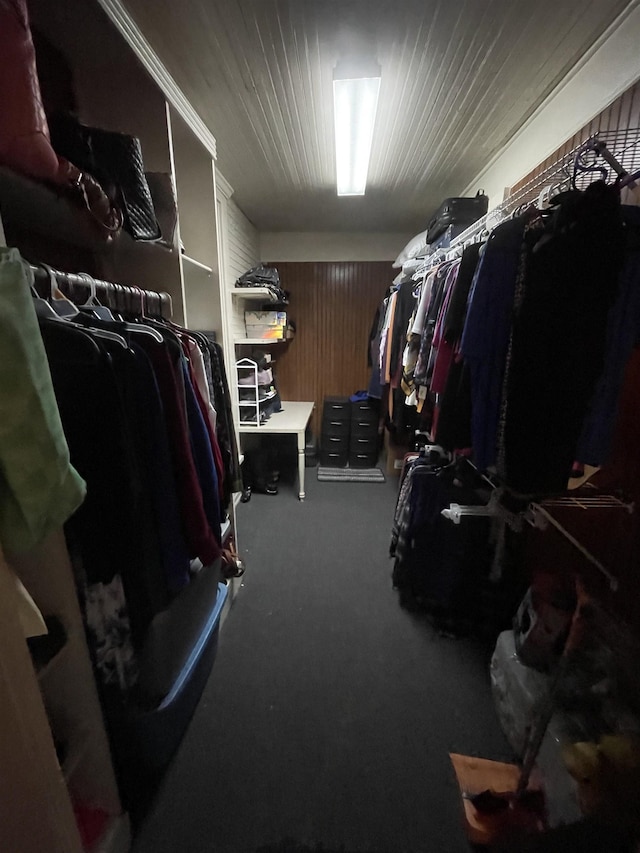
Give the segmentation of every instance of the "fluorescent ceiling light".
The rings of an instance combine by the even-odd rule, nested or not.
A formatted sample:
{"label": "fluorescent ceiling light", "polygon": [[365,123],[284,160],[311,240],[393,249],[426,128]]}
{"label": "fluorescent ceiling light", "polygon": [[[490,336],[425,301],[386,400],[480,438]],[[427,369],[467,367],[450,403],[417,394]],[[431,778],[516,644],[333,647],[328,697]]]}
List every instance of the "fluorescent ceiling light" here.
{"label": "fluorescent ceiling light", "polygon": [[336,155],[337,195],[364,195],[366,184],[371,150],[380,83],[380,76],[345,79],[337,79],[333,81]]}

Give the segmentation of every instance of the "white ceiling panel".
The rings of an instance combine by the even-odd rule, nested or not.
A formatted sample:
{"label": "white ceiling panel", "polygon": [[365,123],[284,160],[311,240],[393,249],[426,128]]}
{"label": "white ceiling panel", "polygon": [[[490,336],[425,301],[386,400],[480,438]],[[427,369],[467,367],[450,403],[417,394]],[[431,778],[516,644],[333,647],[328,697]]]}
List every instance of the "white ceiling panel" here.
{"label": "white ceiling panel", "polygon": [[[628,0],[366,0],[358,2],[304,0],[127,0],[127,8],[175,79],[217,139],[219,168],[235,190],[235,200],[260,230],[420,231],[442,198],[460,193],[496,151],[500,150],[627,4]],[[337,198],[333,141],[332,75],[337,59],[362,38],[366,38],[381,67],[382,81],[366,196]]]}

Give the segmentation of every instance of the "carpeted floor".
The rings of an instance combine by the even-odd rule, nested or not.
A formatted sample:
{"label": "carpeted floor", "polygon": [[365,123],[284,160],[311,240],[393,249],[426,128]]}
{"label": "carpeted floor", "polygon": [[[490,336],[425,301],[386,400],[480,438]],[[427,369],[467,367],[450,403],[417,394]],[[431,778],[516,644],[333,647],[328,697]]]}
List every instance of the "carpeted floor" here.
{"label": "carpeted floor", "polygon": [[240,544],[247,564],[245,583],[224,626],[216,665],[188,733],[134,846],[135,853],[253,853],[257,851],[346,851],[356,853],[459,853],[469,850],[461,829],[459,796],[448,758],[449,750],[502,759],[511,757],[495,718],[488,681],[488,651],[470,641],[440,638],[420,616],[403,611],[391,586],[388,547],[397,480],[376,484],[318,482],[313,469],[307,469],[307,501],[298,503],[293,482],[282,487],[279,496],[254,495],[249,503],[238,507]]}

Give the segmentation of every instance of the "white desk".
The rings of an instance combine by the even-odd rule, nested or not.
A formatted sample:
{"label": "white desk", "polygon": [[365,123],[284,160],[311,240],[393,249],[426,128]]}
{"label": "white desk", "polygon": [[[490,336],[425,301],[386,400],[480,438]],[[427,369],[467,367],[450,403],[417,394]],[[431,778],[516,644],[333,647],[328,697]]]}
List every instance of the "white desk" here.
{"label": "white desk", "polygon": [[283,411],[274,414],[261,426],[240,423],[238,429],[240,434],[264,435],[269,434],[297,434],[299,493],[299,498],[302,502],[305,497],[304,485],[305,469],[305,430],[315,404],[311,402],[296,402],[282,401]]}

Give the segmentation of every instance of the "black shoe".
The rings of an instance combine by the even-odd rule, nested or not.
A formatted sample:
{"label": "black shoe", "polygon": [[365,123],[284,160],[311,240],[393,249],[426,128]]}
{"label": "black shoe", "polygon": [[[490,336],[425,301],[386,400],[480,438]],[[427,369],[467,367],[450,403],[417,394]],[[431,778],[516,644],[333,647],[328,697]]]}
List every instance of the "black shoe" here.
{"label": "black shoe", "polygon": [[257,493],[271,495],[278,495],[278,487],[276,483],[270,481],[266,483],[255,483],[253,487],[253,491]]}

